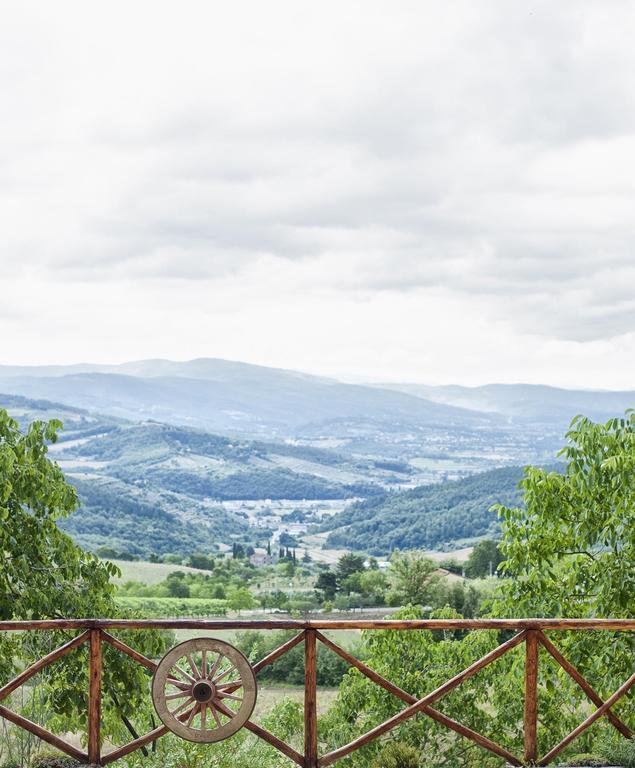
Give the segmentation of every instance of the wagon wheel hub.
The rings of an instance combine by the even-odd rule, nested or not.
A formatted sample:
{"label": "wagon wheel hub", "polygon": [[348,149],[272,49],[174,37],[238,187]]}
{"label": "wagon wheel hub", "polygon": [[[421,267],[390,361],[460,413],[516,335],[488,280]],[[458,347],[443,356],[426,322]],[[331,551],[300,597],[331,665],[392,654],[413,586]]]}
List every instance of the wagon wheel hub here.
{"label": "wagon wheel hub", "polygon": [[200,680],[192,686],[191,693],[193,698],[200,703],[206,703],[212,700],[216,695],[216,689],[213,684],[206,680]]}

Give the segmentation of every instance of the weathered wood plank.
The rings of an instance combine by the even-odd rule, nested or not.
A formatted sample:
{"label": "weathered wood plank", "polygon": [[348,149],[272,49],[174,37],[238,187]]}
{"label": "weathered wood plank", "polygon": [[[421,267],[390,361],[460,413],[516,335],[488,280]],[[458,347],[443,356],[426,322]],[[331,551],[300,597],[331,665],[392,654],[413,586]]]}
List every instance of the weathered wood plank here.
{"label": "weathered wood plank", "polygon": [[111,620],[107,619],[77,619],[26,621],[0,621],[0,631],[87,629],[98,628],[104,630],[125,629],[207,629],[211,630],[236,629],[314,629],[318,630],[341,629],[416,630],[507,630],[518,631],[535,629],[568,631],[595,630],[630,631],[635,630],[635,619],[489,619],[379,620],[254,620],[156,619]]}
{"label": "weathered wood plank", "polygon": [[635,683],[635,674],[633,674],[606,702],[588,717],[556,746],[546,754],[539,763],[540,766],[546,765],[575,739],[591,726],[597,720],[602,716],[621,698],[626,694]]}
{"label": "weathered wood plank", "polygon": [[157,668],[157,663],[149,659],[114,636],[104,631],[102,634],[103,640],[112,646],[133,659],[143,666],[153,671]]}
{"label": "weathered wood plank", "polygon": [[89,762],[98,765],[100,761],[101,737],[101,693],[102,671],[102,656],[101,633],[100,629],[91,629],[90,634],[89,680],[88,723],[88,756]]}
{"label": "weathered wood plank", "polygon": [[317,704],[316,639],[316,630],[308,630],[305,634],[305,674],[304,697],[304,722],[305,728],[304,753],[304,768],[317,768],[318,762]]}
{"label": "weathered wood plank", "polygon": [[[243,727],[273,746],[299,765],[304,767],[304,758],[289,745],[259,725],[251,721],[247,721]],[[222,713],[230,717],[234,715],[225,705],[220,702],[215,702],[215,707]]]}
{"label": "weathered wood plank", "polygon": [[160,726],[146,734],[133,740],[127,744],[117,748],[101,757],[101,765],[106,765],[119,759],[169,733],[169,730],[164,726]]}
{"label": "weathered wood plank", "polygon": [[304,758],[295,750],[280,739],[272,734],[268,731],[252,721],[248,721],[244,727],[255,735],[267,742],[273,746],[300,766],[304,766]]}
{"label": "weathered wood plank", "polygon": [[253,665],[254,672],[257,673],[267,666],[272,664],[282,656],[301,642],[305,636],[305,632],[300,632],[288,641],[274,650],[265,657]]}
{"label": "weathered wood plank", "polygon": [[525,647],[526,651],[525,662],[525,690],[524,713],[524,758],[526,763],[535,763],[538,757],[537,736],[538,690],[538,666],[539,660],[538,637],[536,630],[530,630],[527,634]]}
{"label": "weathered wood plank", "polygon": [[[267,666],[272,664],[290,650],[304,640],[305,632],[302,631],[285,643],[275,649],[265,657],[254,664],[252,668],[256,674]],[[226,692],[231,693],[239,688],[241,684],[236,684],[236,686],[227,688]]]}

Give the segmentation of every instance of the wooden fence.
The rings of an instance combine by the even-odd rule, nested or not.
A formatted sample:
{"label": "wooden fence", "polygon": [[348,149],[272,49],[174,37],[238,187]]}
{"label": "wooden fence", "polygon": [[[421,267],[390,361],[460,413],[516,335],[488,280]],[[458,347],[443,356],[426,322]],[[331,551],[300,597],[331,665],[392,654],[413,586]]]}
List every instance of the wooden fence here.
{"label": "wooden fence", "polygon": [[[0,631],[46,631],[75,630],[80,634],[22,671],[17,677],[0,688],[0,702],[46,667],[85,643],[89,645],[89,680],[87,753],[0,703],[0,716],[80,761],[105,766],[154,741],[170,730],[164,725],[102,755],[100,732],[101,713],[102,645],[106,642],[154,673],[158,665],[110,633],[117,630],[144,629],[192,629],[213,633],[217,630],[295,630],[298,634],[252,666],[254,675],[300,643],[304,643],[305,659],[304,705],[304,754],[300,753],[254,722],[247,720],[243,727],[276,748],[296,764],[305,768],[325,768],[385,734],[411,717],[422,714],[504,759],[511,765],[548,765],[574,740],[602,716],[606,716],[618,732],[628,739],[633,732],[611,709],[635,684],[635,673],[611,696],[604,701],[581,674],[560,652],[545,632],[604,630],[635,631],[635,620],[526,619],[522,620],[380,620],[320,621],[267,620],[60,620],[0,622]],[[511,638],[423,697],[417,698],[390,682],[328,638],[324,633],[334,629],[415,631],[420,630],[502,630],[516,632]],[[525,646],[524,750],[522,756],[515,755],[493,741],[443,714],[433,706],[451,691],[520,644]],[[405,703],[405,708],[388,720],[347,744],[319,756],[316,693],[316,651],[318,642],[322,643],[371,680]],[[541,646],[583,690],[596,709],[564,739],[540,757],[537,750],[539,651]],[[190,700],[192,706],[179,715],[179,721],[190,721],[202,706],[193,696]],[[229,697],[234,685],[225,683],[224,695]],[[233,714],[219,702],[217,711]],[[175,693],[172,698],[186,695]]]}

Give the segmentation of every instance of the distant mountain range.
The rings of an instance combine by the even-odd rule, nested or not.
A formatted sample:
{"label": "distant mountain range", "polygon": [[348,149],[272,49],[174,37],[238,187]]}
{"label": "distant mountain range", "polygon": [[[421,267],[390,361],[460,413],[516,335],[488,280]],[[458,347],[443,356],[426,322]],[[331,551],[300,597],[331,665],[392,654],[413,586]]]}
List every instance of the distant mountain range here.
{"label": "distant mountain range", "polygon": [[515,384],[490,384],[476,387],[452,386],[431,386],[416,384],[391,383],[379,385],[383,388],[404,392],[433,402],[490,414],[497,414],[519,423],[568,425],[574,415],[582,414],[596,421],[604,421],[623,413],[626,409],[635,407],[635,391],[605,391],[564,389],[541,385]]}
{"label": "distant mountain range", "polygon": [[272,437],[279,433],[315,432],[316,428],[344,421],[367,420],[374,422],[408,420],[416,424],[471,427],[500,425],[506,418],[535,423],[568,422],[578,412],[595,419],[607,419],[635,405],[635,391],[602,391],[521,384],[494,384],[472,387],[454,385],[442,386],[394,382],[377,385],[355,385],[304,373],[212,358],[202,358],[184,362],[157,359],[136,361],[117,365],[15,366],[0,365],[0,391],[56,401],[136,420],[148,418],[224,431],[259,433]]}
{"label": "distant mountain range", "polygon": [[413,424],[472,427],[497,423],[497,417],[428,401],[420,397],[394,391],[342,383],[338,381],[294,372],[214,359],[203,359],[182,363],[160,360],[151,360],[112,366],[59,366],[27,368],[0,366],[0,391],[36,398],[42,398],[131,419],[152,419],[224,432],[258,434],[270,438],[320,432],[330,434],[332,426],[346,422],[392,423],[408,421]]}
{"label": "distant mountain range", "polygon": [[224,434],[271,440],[301,440],[355,454],[414,459],[435,457],[453,462],[451,467],[464,471],[551,458],[562,439],[564,429],[575,414],[582,412],[594,418],[607,419],[635,405],[635,392],[600,392],[525,385],[489,385],[475,388],[393,383],[377,386],[355,385],[303,373],[216,359],[199,359],[190,361],[144,360],[117,365],[25,366],[0,366],[0,392],[47,400],[134,421],[150,419]]}

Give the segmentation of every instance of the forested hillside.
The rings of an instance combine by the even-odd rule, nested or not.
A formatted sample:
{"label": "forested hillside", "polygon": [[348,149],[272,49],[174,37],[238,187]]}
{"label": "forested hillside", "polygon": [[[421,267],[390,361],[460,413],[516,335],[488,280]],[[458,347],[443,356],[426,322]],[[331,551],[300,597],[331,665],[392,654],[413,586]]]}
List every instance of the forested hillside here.
{"label": "forested hillside", "polygon": [[396,491],[357,503],[326,521],[321,529],[330,531],[326,545],[366,551],[376,555],[389,553],[392,549],[435,548],[460,540],[499,534],[497,515],[490,509],[496,502],[511,506],[520,502],[518,484],[522,476],[522,467],[511,467],[486,472],[456,481],[448,481],[437,485],[423,486],[402,492]]}
{"label": "forested hillside", "polygon": [[[497,532],[496,516],[488,510],[495,501],[512,505],[517,497],[516,485],[521,471],[516,467],[485,472],[458,481],[424,485],[426,481],[463,474],[482,465],[489,438],[486,432],[463,433],[462,439],[440,429],[419,433],[409,424],[402,425],[412,442],[401,441],[401,433],[384,432],[385,453],[377,453],[377,441],[360,421],[356,437],[343,447],[335,440],[307,444],[302,440],[269,441],[215,434],[196,429],[152,421],[134,422],[73,407],[10,395],[0,395],[0,402],[22,423],[38,419],[60,418],[66,425],[58,443],[51,447],[51,454],[78,489],[83,506],[61,524],[81,545],[93,550],[106,546],[120,552],[146,557],[151,554],[186,553],[198,548],[209,552],[237,541],[256,544],[285,529],[295,508],[303,508],[301,519],[311,518],[310,504],[336,504],[327,512],[319,512],[324,530],[329,530],[327,545],[384,553],[396,548],[436,547]],[[501,443],[484,466],[503,460]],[[475,442],[473,459],[465,447],[473,439],[484,442],[481,450]],[[289,504],[272,516],[271,501]],[[460,462],[443,448],[446,441],[461,458]],[[413,489],[399,492],[400,487],[416,485]]]}
{"label": "forested hillside", "polygon": [[23,425],[35,420],[61,419],[65,426],[58,442],[50,447],[50,456],[55,459],[78,490],[82,507],[59,523],[81,545],[93,551],[105,546],[120,552],[143,557],[155,554],[213,551],[220,545],[230,545],[234,541],[257,543],[270,535],[266,527],[252,528],[244,511],[221,505],[224,501],[282,499],[291,500],[342,499],[370,496],[382,490],[375,482],[402,483],[410,478],[413,470],[407,464],[341,456],[337,452],[308,446],[230,438],[191,429],[152,422],[135,423],[60,404],[10,395],[0,395],[0,405]]}
{"label": "forested hillside", "polygon": [[86,478],[74,476],[68,478],[79,492],[82,507],[68,519],[60,521],[60,527],[83,547],[93,551],[105,546],[119,552],[147,558],[151,554],[163,555],[169,553],[190,553],[194,551],[210,551],[218,543],[236,539],[251,540],[248,521],[243,517],[217,506],[202,504],[175,494],[133,487],[129,484],[110,478]]}

